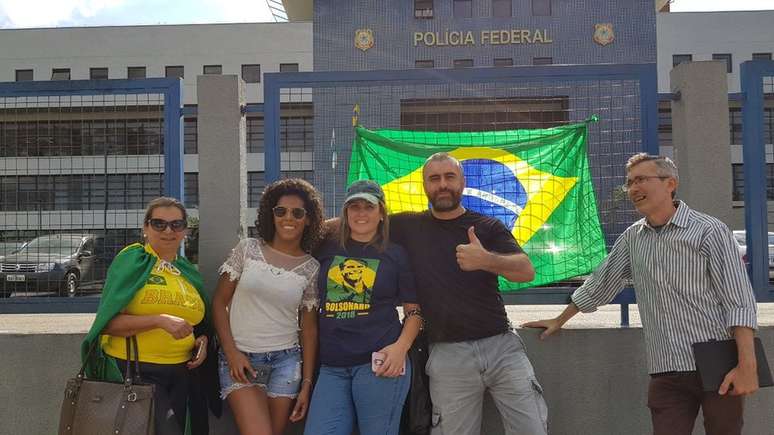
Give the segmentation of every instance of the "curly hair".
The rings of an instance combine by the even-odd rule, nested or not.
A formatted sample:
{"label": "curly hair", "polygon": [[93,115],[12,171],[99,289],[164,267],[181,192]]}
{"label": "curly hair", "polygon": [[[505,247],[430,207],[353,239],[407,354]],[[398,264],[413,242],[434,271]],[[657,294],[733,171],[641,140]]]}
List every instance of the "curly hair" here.
{"label": "curly hair", "polygon": [[322,238],[322,227],[324,216],[321,197],[316,189],[307,181],[297,178],[289,178],[276,181],[268,185],[263,192],[258,208],[256,224],[258,234],[265,242],[270,242],[274,239],[275,233],[273,210],[281,197],[288,195],[295,195],[302,199],[309,223],[304,230],[301,241],[301,249],[309,253],[315,248]]}

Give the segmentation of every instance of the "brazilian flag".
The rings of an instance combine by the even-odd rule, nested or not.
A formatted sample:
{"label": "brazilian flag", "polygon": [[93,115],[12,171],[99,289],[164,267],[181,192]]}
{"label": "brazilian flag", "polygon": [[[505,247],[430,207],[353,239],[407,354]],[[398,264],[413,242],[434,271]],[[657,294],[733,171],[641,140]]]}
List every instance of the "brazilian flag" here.
{"label": "brazilian flag", "polygon": [[501,278],[500,291],[508,291],[543,285],[588,273],[601,263],[606,255],[605,243],[599,220],[587,155],[587,122],[544,129],[452,133],[396,130],[369,130],[357,125],[348,175],[348,184],[360,179],[371,179],[381,184],[385,192],[387,205],[391,213],[426,210],[429,205],[422,186],[422,167],[427,157],[437,152],[447,152],[462,163],[466,181],[462,204],[465,208],[499,219],[509,229],[530,258],[536,270],[536,277],[531,283],[513,283]]}

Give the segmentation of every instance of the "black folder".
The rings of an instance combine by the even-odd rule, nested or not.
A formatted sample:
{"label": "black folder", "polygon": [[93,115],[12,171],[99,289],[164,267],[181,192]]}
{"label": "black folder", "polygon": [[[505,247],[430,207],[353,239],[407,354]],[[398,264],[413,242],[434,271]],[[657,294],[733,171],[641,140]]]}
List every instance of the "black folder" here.
{"label": "black folder", "polygon": [[[738,364],[738,358],[736,340],[726,340],[702,342],[692,344],[693,351],[698,372],[702,382],[704,391],[718,391],[727,373]],[[761,341],[756,337],[754,343],[759,383],[759,387],[769,387],[773,385],[772,376]]]}

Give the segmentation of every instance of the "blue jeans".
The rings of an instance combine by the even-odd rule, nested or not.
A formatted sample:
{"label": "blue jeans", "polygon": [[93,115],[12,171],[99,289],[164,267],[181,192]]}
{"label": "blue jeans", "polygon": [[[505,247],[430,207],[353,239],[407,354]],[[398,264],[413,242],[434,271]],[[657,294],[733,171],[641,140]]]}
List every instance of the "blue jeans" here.
{"label": "blue jeans", "polygon": [[395,378],[378,377],[372,372],[370,363],[351,367],[343,367],[321,366],[317,383],[314,390],[304,432],[305,434],[324,435],[350,435],[356,422],[361,435],[397,435],[403,407],[410,386],[411,366],[407,360],[406,374]]}

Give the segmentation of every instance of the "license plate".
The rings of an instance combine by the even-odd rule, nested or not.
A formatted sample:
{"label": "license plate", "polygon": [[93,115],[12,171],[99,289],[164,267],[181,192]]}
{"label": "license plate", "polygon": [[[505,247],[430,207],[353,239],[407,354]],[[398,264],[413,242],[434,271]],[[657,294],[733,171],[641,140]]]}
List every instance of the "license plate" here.
{"label": "license plate", "polygon": [[23,282],[26,280],[26,276],[24,275],[7,275],[6,280],[10,282]]}

